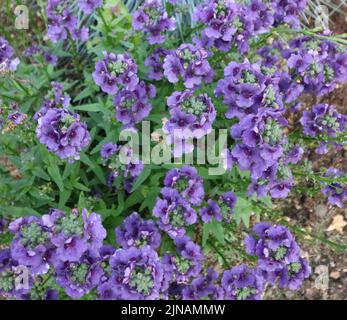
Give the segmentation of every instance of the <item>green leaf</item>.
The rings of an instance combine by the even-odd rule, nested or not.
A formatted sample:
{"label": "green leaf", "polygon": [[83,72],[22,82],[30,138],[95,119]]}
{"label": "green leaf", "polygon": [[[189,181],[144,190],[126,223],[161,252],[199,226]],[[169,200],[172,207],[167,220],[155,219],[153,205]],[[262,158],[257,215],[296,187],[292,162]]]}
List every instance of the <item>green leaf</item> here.
{"label": "green leaf", "polygon": [[134,192],[127,198],[125,202],[125,206],[124,209],[127,209],[139,203],[144,199],[143,195],[139,192]]}
{"label": "green leaf", "polygon": [[30,208],[22,207],[1,206],[0,206],[0,209],[3,215],[8,215],[16,217],[28,216],[32,215],[36,216],[40,216],[40,214],[34,210]]}
{"label": "green leaf", "polygon": [[140,175],[137,179],[132,188],[131,192],[133,192],[137,190],[145,181],[150,175],[151,173],[151,168],[146,166]]}
{"label": "green leaf", "polygon": [[58,208],[61,209],[63,209],[66,203],[69,199],[71,195],[72,191],[71,189],[66,189],[62,192],[60,192]]}
{"label": "green leaf", "polygon": [[218,221],[214,219],[209,223],[205,223],[203,226],[202,245],[204,247],[205,247],[208,239],[211,234],[215,239],[222,244],[226,243],[225,242],[224,237],[224,232],[222,224],[222,222],[218,222]]}
{"label": "green leaf", "polygon": [[248,229],[250,222],[250,218],[253,213],[253,207],[251,202],[244,198],[241,197],[237,197],[237,202],[234,209],[234,218],[238,225],[242,221]]}
{"label": "green leaf", "polygon": [[52,179],[57,185],[60,191],[62,192],[64,191],[64,187],[63,180],[58,167],[57,165],[51,163],[48,167],[47,170]]}
{"label": "green leaf", "polygon": [[100,103],[94,103],[92,104],[86,104],[74,107],[74,110],[84,111],[93,112],[99,112],[103,109]]}

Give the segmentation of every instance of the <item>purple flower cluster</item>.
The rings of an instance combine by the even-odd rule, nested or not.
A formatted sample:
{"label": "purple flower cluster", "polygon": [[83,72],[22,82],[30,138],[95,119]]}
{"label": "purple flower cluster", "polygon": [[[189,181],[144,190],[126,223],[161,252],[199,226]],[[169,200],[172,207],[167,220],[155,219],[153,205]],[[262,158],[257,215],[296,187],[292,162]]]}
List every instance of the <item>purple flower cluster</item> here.
{"label": "purple flower cluster", "polygon": [[19,58],[14,58],[14,51],[13,49],[5,38],[1,37],[0,38],[0,75],[3,74],[16,71],[17,67],[20,62]]}
{"label": "purple flower cluster", "polygon": [[90,143],[90,136],[85,123],[80,121],[80,116],[71,112],[64,108],[49,108],[44,115],[38,118],[38,125],[36,129],[36,134],[40,142],[46,146],[50,152],[54,153],[62,159],[72,159],[79,160],[79,153]]}
{"label": "purple flower cluster", "polygon": [[32,45],[23,52],[24,56],[28,57],[32,57],[38,54],[42,54],[46,63],[52,65],[52,66],[56,66],[58,61],[58,57],[55,55],[46,50],[42,47],[36,44],[34,44]]}
{"label": "purple flower cluster", "polygon": [[229,270],[224,271],[221,281],[221,286],[223,290],[224,299],[229,300],[261,300],[264,290],[264,278],[260,275],[256,269],[251,269],[246,265],[242,264],[233,268]]}
{"label": "purple flower cluster", "polygon": [[301,257],[300,249],[296,242],[294,237],[286,227],[265,222],[256,224],[253,228],[253,234],[248,235],[245,239],[245,245],[247,253],[258,257],[258,263],[257,267],[266,281],[272,284],[278,281],[279,285],[282,287],[287,287],[292,290],[297,290],[305,279],[309,277],[311,269],[306,260]]}
{"label": "purple flower cluster", "polygon": [[218,202],[211,199],[209,199],[206,206],[200,209],[199,213],[203,222],[208,223],[214,218],[216,220],[220,222],[224,220],[228,223],[230,223],[235,205],[236,205],[237,199],[233,192],[226,192],[219,196]]}
{"label": "purple flower cluster", "polygon": [[110,142],[105,144],[104,144],[100,152],[105,164],[107,163],[109,168],[111,171],[107,183],[108,187],[117,189],[121,187],[119,183],[124,182],[124,189],[130,194],[133,184],[136,180],[143,170],[144,166],[142,161],[136,158],[134,154],[133,150],[126,146],[119,146]]}
{"label": "purple flower cluster", "polygon": [[110,258],[109,263],[110,273],[109,280],[103,283],[101,290],[103,294],[101,298],[129,300],[155,300],[160,298],[161,291],[164,275],[164,270],[162,262],[157,253],[149,246],[145,246],[140,248],[132,247],[125,249],[118,249]]}
{"label": "purple flower cluster", "polygon": [[157,48],[146,59],[144,63],[145,65],[149,70],[148,78],[152,80],[156,80],[158,81],[164,78],[164,73],[163,64],[166,57],[166,56],[172,53],[172,51],[162,48]]}
{"label": "purple flower cluster", "polygon": [[[340,208],[344,208],[347,204],[347,183],[337,182],[330,183],[324,182],[325,186],[322,191],[324,195],[328,197],[328,200],[331,204],[339,206]],[[325,176],[329,178],[334,179],[346,176],[344,173],[334,168],[329,168],[325,175]]]}
{"label": "purple flower cluster", "polygon": [[260,63],[252,64],[246,61],[244,63],[230,62],[228,66],[224,69],[224,79],[219,80],[217,87],[215,92],[217,96],[222,96],[224,100],[222,101],[229,107],[226,116],[229,119],[234,117],[241,118],[245,115],[252,113],[256,114],[260,108],[269,108],[280,111],[284,110],[283,99],[279,85],[280,79],[277,75],[267,74],[265,69]]}
{"label": "purple flower cluster", "polygon": [[102,272],[98,263],[99,251],[103,244],[103,241],[106,237],[106,230],[102,227],[101,217],[95,213],[88,214],[87,210],[83,209],[81,214],[75,209],[69,214],[53,208],[48,214],[41,217],[26,217],[17,219],[10,224],[9,229],[14,235],[10,251],[12,259],[19,265],[29,268],[30,275],[45,274],[53,267],[57,283],[65,289],[67,294],[74,298],[79,298],[86,294],[99,283]]}
{"label": "purple flower cluster", "polygon": [[102,91],[111,95],[115,95],[120,89],[124,89],[128,91],[134,91],[139,82],[139,79],[137,75],[137,66],[134,60],[127,54],[120,54],[116,55],[112,53],[104,52],[104,59],[97,61],[95,69],[93,73],[93,78],[96,84],[101,87]]}
{"label": "purple flower cluster", "polygon": [[176,247],[177,254],[170,255],[166,255],[163,257],[163,261],[165,273],[165,281],[163,282],[174,284],[189,284],[192,279],[197,277],[200,273],[202,269],[203,265],[204,256],[201,250],[200,246],[193,242],[187,235],[181,238],[177,238],[174,242]]}
{"label": "purple flower cluster", "polygon": [[169,135],[168,142],[175,144],[174,155],[179,156],[183,153],[191,153],[194,149],[193,140],[194,138],[199,139],[211,132],[213,123],[216,117],[216,110],[210,98],[205,94],[196,95],[192,90],[187,90],[180,92],[175,92],[168,98],[167,103],[170,109],[170,113],[171,117],[168,122],[164,125],[164,132]]}
{"label": "purple flower cluster", "polygon": [[175,30],[176,24],[175,18],[169,17],[165,9],[160,0],[145,0],[144,2],[133,15],[132,25],[135,30],[140,30],[144,31],[147,35],[148,40],[151,45],[156,44],[160,44],[164,42],[166,38],[163,34],[164,32]]}
{"label": "purple flower cluster", "polygon": [[[304,111],[302,117],[300,121],[303,127],[303,131],[305,135],[315,138],[333,138],[344,132],[347,128],[347,116],[339,113],[335,109],[335,108],[327,104],[321,104],[317,105],[314,105],[310,111]],[[340,148],[344,146],[335,142],[321,142],[320,147],[316,150],[318,153],[323,154],[328,152],[328,147],[331,145],[336,148]]]}
{"label": "purple flower cluster", "polygon": [[94,10],[101,7],[102,5],[103,0],[79,0],[79,6],[82,11],[87,14],[92,14]]}
{"label": "purple flower cluster", "polygon": [[205,1],[205,3],[196,7],[193,18],[207,26],[203,31],[202,36],[210,44],[222,51],[229,51],[232,46],[236,45],[239,52],[244,54],[249,48],[249,39],[261,33],[267,32],[274,22],[274,16],[271,7],[258,0],[253,0],[249,3],[245,4],[240,4],[232,0],[215,0],[211,1]]}
{"label": "purple flower cluster", "polygon": [[[68,32],[69,32],[73,40],[87,41],[89,36],[89,30],[87,27],[83,27],[79,28],[78,23],[77,17],[72,14],[71,6],[68,2],[70,1],[52,0],[47,1],[46,14],[49,23],[48,28],[47,34],[51,41],[55,43],[61,40],[65,40],[67,37]],[[80,0],[80,5],[82,10],[86,10],[89,6],[87,4],[91,4],[95,2],[90,0],[86,1],[84,0]]]}
{"label": "purple flower cluster", "polygon": [[124,220],[122,224],[115,229],[117,243],[125,249],[132,247],[138,247],[149,246],[156,250],[160,245],[161,237],[157,227],[153,220],[143,220],[138,213],[134,212]]}
{"label": "purple flower cluster", "polygon": [[[24,279],[25,275],[24,274],[25,270],[23,267],[19,266],[18,262],[11,257],[11,249],[0,249],[0,296],[7,298],[25,299],[27,294],[29,293],[32,287],[32,279],[29,273],[28,278]],[[19,283],[18,279],[19,280],[23,278],[23,283]]]}
{"label": "purple flower cluster", "polygon": [[156,95],[156,89],[154,85],[150,84],[148,85],[142,81],[137,84],[133,91],[127,90],[121,90],[114,98],[114,102],[116,114],[116,119],[127,127],[131,127],[140,122],[148,116],[152,108],[152,106],[149,101],[150,98],[154,98]]}
{"label": "purple flower cluster", "polygon": [[164,68],[164,74],[170,83],[177,83],[181,77],[186,88],[192,89],[204,82],[208,83],[212,81],[214,76],[214,72],[207,59],[209,55],[208,51],[198,45],[188,44],[183,44],[173,53],[169,54],[165,57],[163,66]]}
{"label": "purple flower cluster", "polygon": [[295,39],[289,42],[289,49],[283,49],[282,52],[283,57],[287,60],[287,66],[289,70],[289,73],[293,80],[295,80],[306,93],[312,93],[318,96],[322,96],[333,91],[338,83],[345,83],[347,80],[347,55],[342,48],[332,42],[315,39],[307,36]]}
{"label": "purple flower cluster", "polygon": [[273,9],[274,13],[274,27],[283,24],[287,24],[294,28],[298,28],[300,25],[299,16],[304,10],[307,4],[307,0],[270,0],[270,4]]}

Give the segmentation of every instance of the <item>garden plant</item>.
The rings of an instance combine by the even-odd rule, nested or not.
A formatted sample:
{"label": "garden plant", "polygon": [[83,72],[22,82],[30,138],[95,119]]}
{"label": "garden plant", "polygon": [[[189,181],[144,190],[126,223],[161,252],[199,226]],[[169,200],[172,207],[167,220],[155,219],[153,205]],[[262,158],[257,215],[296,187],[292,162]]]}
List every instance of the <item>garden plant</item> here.
{"label": "garden plant", "polygon": [[[347,201],[347,174],[334,166],[314,168],[306,156],[309,152],[324,156],[331,151],[347,148],[347,117],[330,104],[309,102],[311,98],[325,97],[347,81],[347,35],[334,33],[323,26],[309,26],[302,15],[307,5],[306,0],[56,0],[19,1],[4,0],[0,10],[0,299],[51,300],[77,299],[122,300],[258,300],[268,298],[271,289],[298,291],[312,274],[310,256],[300,245],[310,236],[302,226],[292,224],[281,210],[284,202],[292,195],[308,194],[324,197],[331,206],[345,208]],[[320,238],[321,244],[347,251],[347,246]]]}

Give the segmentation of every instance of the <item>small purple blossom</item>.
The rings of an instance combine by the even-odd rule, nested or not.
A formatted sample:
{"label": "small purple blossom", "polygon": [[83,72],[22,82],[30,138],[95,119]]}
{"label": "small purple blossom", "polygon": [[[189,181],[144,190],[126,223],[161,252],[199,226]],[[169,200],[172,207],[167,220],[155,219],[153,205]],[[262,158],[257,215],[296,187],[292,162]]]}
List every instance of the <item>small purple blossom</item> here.
{"label": "small purple blossom", "polygon": [[137,66],[134,60],[127,54],[120,54],[116,55],[112,53],[104,52],[104,59],[97,61],[95,69],[93,73],[93,78],[96,84],[101,87],[102,91],[111,95],[117,94],[120,89],[123,88],[128,91],[134,91],[139,81],[137,74]]}
{"label": "small purple blossom", "polygon": [[176,26],[176,22],[174,18],[170,18],[167,13],[160,0],[145,0],[144,2],[133,15],[132,25],[135,30],[141,30],[145,32],[150,45],[156,44],[160,44],[165,42],[165,37],[164,33],[174,30]]}
{"label": "small purple blossom", "polygon": [[151,248],[156,249],[160,246],[160,242],[161,238],[159,231],[153,220],[143,220],[138,213],[134,212],[124,220],[122,224],[115,230],[117,242],[119,244],[125,249],[132,247],[141,247],[149,245]]}
{"label": "small purple blossom", "polygon": [[208,52],[201,47],[190,44],[182,44],[174,53],[167,55],[164,61],[164,74],[170,83],[177,83],[181,77],[186,88],[192,89],[204,82],[208,83],[212,81],[214,74],[214,72],[207,59],[208,57]]}

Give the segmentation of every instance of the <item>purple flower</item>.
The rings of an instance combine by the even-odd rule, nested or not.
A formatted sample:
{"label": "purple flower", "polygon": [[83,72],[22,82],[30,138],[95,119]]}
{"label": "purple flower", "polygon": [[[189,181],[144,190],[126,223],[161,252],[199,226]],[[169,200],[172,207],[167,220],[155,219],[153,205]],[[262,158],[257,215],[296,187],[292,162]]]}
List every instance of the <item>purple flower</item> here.
{"label": "purple flower", "polygon": [[90,143],[90,136],[86,124],[80,121],[80,116],[65,109],[51,108],[46,110],[45,114],[38,118],[38,125],[36,129],[36,134],[41,144],[46,145],[49,151],[54,153],[62,159],[70,158],[68,159],[79,159],[79,153]]}
{"label": "purple flower", "polygon": [[147,68],[149,69],[148,78],[152,80],[161,80],[164,76],[164,71],[163,67],[164,59],[165,59],[167,55],[171,54],[171,51],[163,48],[158,48],[154,50],[152,54],[147,57],[144,63]]}
{"label": "purple flower", "polygon": [[109,284],[121,299],[132,300],[154,300],[159,298],[163,279],[163,266],[156,252],[148,246],[140,248],[131,247],[127,249],[118,249],[110,259],[110,265],[112,270],[112,274],[109,281]]}
{"label": "purple flower", "polygon": [[106,160],[110,159],[113,156],[118,152],[119,148],[117,145],[110,142],[103,145],[100,153],[103,159]]}
{"label": "purple flower", "polygon": [[[65,40],[67,37],[67,33],[69,32],[73,40],[88,41],[88,34],[89,30],[85,27],[79,28],[78,25],[78,19],[73,15],[71,10],[69,7],[69,2],[65,1],[63,2],[59,0],[48,0],[46,10],[46,14],[48,21],[48,29],[47,34],[51,41],[55,43],[61,40]],[[91,13],[92,9],[96,7],[101,5],[101,0],[80,0],[79,5],[81,9],[88,13]]]}
{"label": "purple flower", "polygon": [[[10,249],[0,249],[0,295],[8,299],[25,299],[26,295],[29,293],[32,288],[33,284],[33,280],[30,274],[28,274],[28,278],[25,276],[23,266],[19,266],[17,261],[12,258]],[[24,282],[17,281],[22,279]]]}
{"label": "purple flower", "polygon": [[133,15],[132,25],[135,30],[140,30],[144,31],[147,35],[148,40],[151,45],[156,44],[160,44],[165,42],[165,36],[162,34],[167,31],[171,31],[175,29],[176,25],[175,19],[169,17],[167,13],[160,0],[145,0],[144,2]]}
{"label": "purple flower", "polygon": [[10,223],[9,229],[15,236],[11,244],[11,252],[12,258],[16,260],[20,264],[30,267],[30,269],[33,274],[43,274],[47,272],[49,268],[49,265],[46,259],[45,255],[50,244],[50,237],[51,235],[49,227],[45,226],[42,220],[36,217],[22,217]]}
{"label": "purple flower", "polygon": [[[347,203],[347,185],[346,183],[335,181],[337,182],[328,183],[330,182],[324,182],[325,187],[323,188],[322,193],[329,198],[328,199],[328,200],[331,204],[336,205],[341,208],[345,207]],[[339,177],[343,177],[344,176],[343,172],[340,171],[334,168],[329,168],[325,175],[328,178],[337,180]]]}
{"label": "purple flower", "polygon": [[218,202],[217,202],[220,208],[221,214],[223,218],[226,222],[230,222],[231,221],[231,217],[234,212],[234,208],[236,204],[237,200],[236,195],[232,192],[227,192],[220,195]]}
{"label": "purple flower", "polygon": [[125,249],[132,247],[138,247],[149,246],[154,249],[157,249],[160,245],[161,236],[153,220],[143,220],[138,213],[134,212],[124,220],[122,224],[115,230],[117,242],[119,244]]}
{"label": "purple flower", "polygon": [[98,8],[102,6],[102,0],[79,0],[79,5],[82,11],[83,11],[87,14],[91,14],[94,10],[94,9]]}
{"label": "purple flower", "polygon": [[198,46],[190,44],[182,44],[174,53],[167,55],[164,61],[164,74],[171,83],[175,83],[178,82],[180,77],[181,77],[184,83],[185,87],[191,89],[199,85],[204,81],[207,82],[211,82],[213,78],[214,72],[210,66],[209,62],[207,61],[208,53],[206,50]]}
{"label": "purple flower", "polygon": [[174,168],[168,171],[165,177],[164,182],[165,187],[169,188],[174,189],[187,201],[193,205],[200,205],[204,197],[204,189],[203,182],[202,178],[197,175],[197,170],[193,167],[186,165],[179,169]]}
{"label": "purple flower", "polygon": [[219,300],[222,294],[221,289],[217,284],[219,278],[218,273],[213,270],[212,268],[208,268],[205,275],[200,275],[192,281],[190,285],[186,286],[182,291],[182,296],[183,300],[201,300],[205,298],[208,298],[212,300]]}
{"label": "purple flower", "polygon": [[289,264],[280,272],[279,279],[279,288],[288,288],[291,290],[298,290],[302,285],[303,281],[309,277],[311,273],[311,267],[306,259],[300,257],[298,260]]}
{"label": "purple flower", "polygon": [[112,53],[104,52],[104,59],[97,61],[95,69],[93,73],[93,78],[96,84],[100,86],[103,92],[113,95],[117,93],[121,87],[128,91],[134,91],[139,81],[137,74],[137,66],[133,59],[127,54],[120,54],[116,55]]}
{"label": "purple flower", "polygon": [[186,227],[190,225],[195,224],[197,220],[197,216],[195,211],[185,199],[181,197],[179,193],[175,189],[169,188],[163,188],[161,192],[163,198],[158,198],[153,211],[153,215],[159,219],[157,222],[160,229],[166,232],[170,237],[174,239],[179,238],[184,236],[186,232]]}
{"label": "purple flower", "polygon": [[170,282],[175,282],[187,284],[189,283],[191,279],[197,277],[200,273],[202,269],[202,265],[204,258],[200,247],[192,241],[188,236],[184,236],[184,237],[176,239],[175,242],[177,253],[176,255],[167,255],[163,257],[163,261],[164,267],[166,271],[166,275]]}
{"label": "purple flower", "polygon": [[[303,131],[305,135],[312,137],[335,137],[345,131],[347,127],[347,116],[339,113],[332,107],[327,104],[319,104],[313,106],[311,111],[304,111],[302,117],[300,121],[303,127]],[[328,153],[328,147],[331,145],[335,147],[341,147],[343,146],[336,143],[322,142],[320,146],[316,151],[319,153]]]}
{"label": "purple flower", "polygon": [[135,88],[133,91],[121,90],[114,98],[114,102],[116,114],[116,119],[128,127],[131,127],[140,122],[148,116],[152,108],[152,106],[149,101],[150,98],[154,98],[156,95],[156,90],[154,85],[148,85],[141,81]]}
{"label": "purple flower", "polygon": [[91,254],[95,255],[102,246],[103,245],[103,241],[106,237],[106,231],[103,227],[101,221],[101,217],[95,213],[88,214],[84,208],[81,215],[75,208],[69,215],[56,209],[52,209],[49,215],[42,216],[46,225],[51,228],[52,232],[51,241],[56,248],[56,255],[58,259],[64,262],[68,261],[73,262],[79,261],[79,260],[88,249]]}
{"label": "purple flower", "polygon": [[[186,90],[182,92],[175,92],[168,98],[167,103],[170,108],[170,112],[172,119],[167,122],[164,127],[164,130],[173,135],[175,130],[188,129],[192,131],[192,136],[196,138],[200,138],[205,135],[210,133],[212,129],[212,125],[216,117],[216,110],[210,98],[205,94],[195,95],[192,90]],[[181,115],[181,112],[185,114],[188,118],[188,122],[192,121],[192,123],[187,123],[187,125],[183,127],[181,122],[177,119],[177,115]]]}
{"label": "purple flower", "polygon": [[246,252],[251,255],[256,255],[258,258],[258,268],[263,271],[270,274],[281,271],[286,266],[298,260],[300,256],[300,249],[297,244],[294,237],[286,227],[272,224],[267,222],[263,222],[255,225],[253,229],[253,233],[249,235],[245,238],[245,242]]}
{"label": "purple flower", "polygon": [[77,261],[72,262],[70,261],[60,262],[55,266],[56,274],[56,281],[65,291],[71,298],[78,299],[82,297],[88,293],[97,286],[103,273],[99,263],[97,257],[91,255],[88,251]]}
{"label": "purple flower", "polygon": [[212,218],[214,218],[218,221],[222,221],[221,209],[217,203],[218,202],[212,201],[214,200],[209,199],[206,207],[201,208],[199,212],[203,222],[207,223],[211,222]]}
{"label": "purple flower", "polygon": [[143,172],[144,166],[143,162],[137,158],[134,154],[133,150],[127,146],[117,146],[111,143],[106,143],[101,150],[101,154],[105,161],[104,161],[112,171],[110,173],[108,178],[107,185],[110,188],[119,188],[119,184],[123,183],[125,190],[129,193],[131,192],[133,184],[136,180],[138,176]]}
{"label": "purple flower", "polygon": [[221,286],[224,292],[224,299],[229,300],[261,300],[263,294],[264,288],[264,282],[262,278],[258,273],[257,270],[251,269],[247,265],[242,264],[233,268],[229,270],[224,271],[221,281]]}
{"label": "purple flower", "polygon": [[13,49],[5,38],[1,37],[0,38],[0,74],[3,74],[16,71],[17,67],[20,62],[18,58],[14,58],[13,55],[14,55],[14,51]]}

